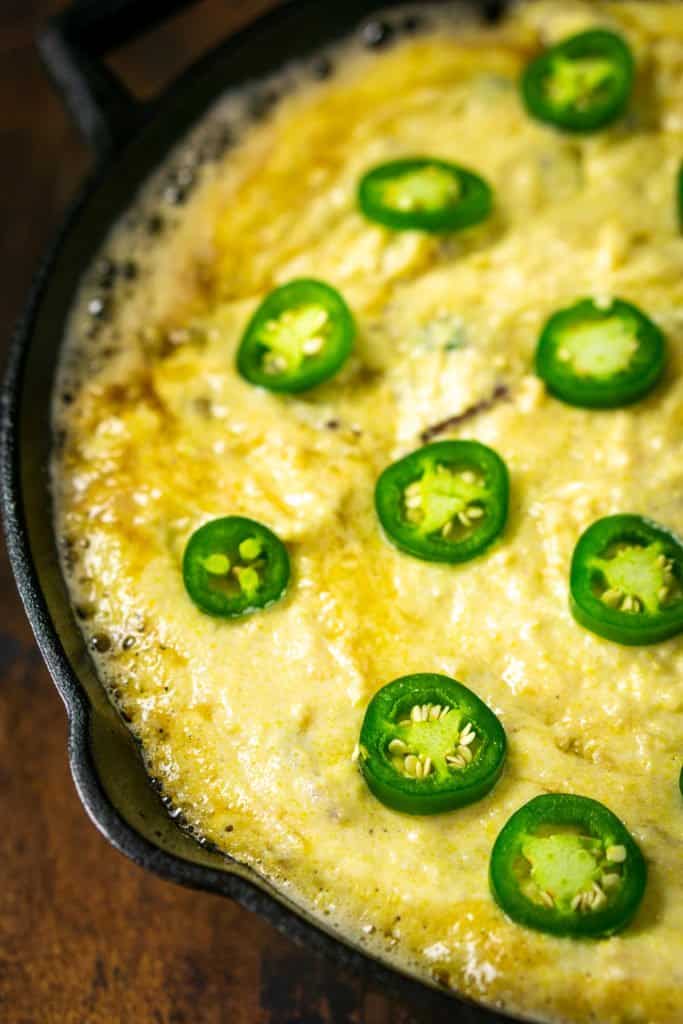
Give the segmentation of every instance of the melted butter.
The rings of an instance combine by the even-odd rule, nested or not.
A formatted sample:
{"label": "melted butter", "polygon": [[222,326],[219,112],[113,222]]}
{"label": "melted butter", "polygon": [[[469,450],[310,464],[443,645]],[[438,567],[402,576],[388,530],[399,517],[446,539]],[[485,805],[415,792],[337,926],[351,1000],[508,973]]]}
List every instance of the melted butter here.
{"label": "melted butter", "polygon": [[[672,186],[681,156],[683,13],[670,4],[538,2],[521,8],[497,30],[446,24],[373,55],[347,50],[330,82],[298,85],[221,160],[205,166],[192,198],[156,242],[124,225],[107,244],[114,259],[133,254],[144,267],[93,341],[86,338],[88,280],[67,341],[60,391],[70,387],[72,402],[55,405],[56,426],[65,437],[53,460],[57,529],[72,541],[64,566],[87,635],[109,639],[96,645],[102,675],[142,743],[148,767],[199,834],[257,869],[324,919],[403,967],[488,1002],[548,1020],[667,1024],[682,1020],[683,810],[677,786],[683,730],[683,645],[680,638],[649,648],[621,648],[580,629],[567,610],[568,568],[576,538],[595,518],[623,511],[645,514],[683,533],[683,242],[676,225]],[[570,942],[523,930],[506,920],[489,895],[487,873],[490,846],[510,814],[533,795],[554,790],[578,792],[606,803],[633,830],[649,862],[651,879],[641,912],[628,932],[601,943]],[[351,757],[367,701],[383,683],[411,671],[446,672],[475,690],[504,721],[510,744],[509,764],[498,786],[479,804],[439,817],[410,820],[383,807],[368,792]],[[380,536],[373,508],[373,485],[383,467],[418,446],[421,432],[482,402],[482,411],[449,432],[494,446],[510,466],[512,507],[505,538],[484,557],[458,568],[423,563],[396,552]],[[664,384],[637,406],[604,414],[568,407],[548,397],[530,370],[538,333],[547,316],[583,296],[622,297],[642,307],[668,334],[670,359]],[[324,278],[343,292],[360,325],[355,354],[338,378],[304,397],[284,398],[255,390],[234,373],[234,355],[247,319],[270,287],[304,274]],[[529,120],[519,102],[515,81],[534,46],[599,21],[627,34],[644,72],[629,122],[592,137],[570,139]],[[202,616],[185,595],[179,566],[187,539],[202,522],[230,513],[266,522],[289,545],[294,578],[286,601],[241,622],[222,622]],[[368,166],[419,152],[470,165],[496,188],[496,212],[488,223],[449,239],[390,232],[363,220],[355,208],[355,184]],[[159,187],[155,182],[135,206],[145,210]],[[504,384],[510,400],[485,403]]]}

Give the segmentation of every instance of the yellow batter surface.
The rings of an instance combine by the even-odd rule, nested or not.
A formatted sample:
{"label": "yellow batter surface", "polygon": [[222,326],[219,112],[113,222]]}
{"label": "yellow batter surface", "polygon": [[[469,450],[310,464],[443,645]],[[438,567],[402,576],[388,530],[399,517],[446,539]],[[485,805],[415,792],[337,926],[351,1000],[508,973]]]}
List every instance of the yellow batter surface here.
{"label": "yellow batter surface", "polygon": [[[642,513],[683,534],[683,241],[676,219],[674,184],[683,152],[683,6],[678,4],[537,2],[521,8],[495,29],[447,23],[375,53],[345,50],[328,82],[301,81],[223,159],[205,166],[199,186],[157,239],[121,230],[108,243],[116,260],[132,253],[141,265],[137,280],[125,284],[90,356],[81,313],[76,312],[67,352],[81,361],[69,405],[54,405],[60,440],[53,464],[58,532],[68,543],[65,565],[76,607],[110,690],[142,742],[149,768],[196,829],[226,851],[253,866],[329,924],[400,965],[479,1000],[542,1020],[612,1024],[680,1024],[683,1019],[683,802],[677,785],[683,751],[683,637],[642,649],[618,646],[581,629],[568,611],[568,565],[579,534],[598,517],[620,512]],[[649,884],[638,916],[625,932],[601,942],[558,939],[511,924],[490,897],[487,875],[491,844],[508,817],[532,796],[549,790],[595,797],[619,815],[637,839],[649,864]],[[500,782],[482,802],[442,816],[411,818],[387,809],[370,795],[352,758],[366,704],[383,684],[409,672],[443,672],[471,687],[501,718],[509,739],[509,759]],[[384,466],[419,446],[421,432],[487,398],[502,384],[510,394],[442,436],[478,439],[499,451],[511,473],[511,512],[505,534],[486,555],[459,567],[425,563],[398,552],[380,534],[373,506],[374,483]],[[640,306],[667,334],[670,354],[665,378],[650,396],[632,407],[604,413],[571,408],[549,396],[531,368],[539,331],[548,315],[584,296],[623,298]],[[237,376],[233,359],[247,319],[272,287],[303,275],[324,279],[343,292],[360,328],[353,357],[334,380],[298,398],[258,390]],[[625,34],[637,58],[637,85],[627,118],[594,136],[565,136],[529,118],[515,85],[522,67],[541,47],[597,22]],[[294,573],[286,599],[238,622],[207,618],[188,599],[181,576],[182,550],[193,531],[211,518],[236,514],[266,523],[288,545]],[[480,226],[450,237],[391,232],[364,220],[356,208],[356,182],[376,163],[417,153],[473,167],[495,188],[495,214]],[[82,305],[92,300],[94,284],[85,281]]]}

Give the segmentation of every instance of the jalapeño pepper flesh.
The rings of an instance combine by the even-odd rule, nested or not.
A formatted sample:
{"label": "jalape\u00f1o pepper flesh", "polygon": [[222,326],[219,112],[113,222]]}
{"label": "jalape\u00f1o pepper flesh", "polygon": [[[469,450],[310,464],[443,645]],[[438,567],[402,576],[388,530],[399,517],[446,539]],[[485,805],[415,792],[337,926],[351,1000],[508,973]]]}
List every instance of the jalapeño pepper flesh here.
{"label": "jalape\u00f1o pepper flesh", "polygon": [[640,516],[622,514],[604,518],[592,524],[581,536],[573,555],[570,577],[570,607],[575,619],[586,628],[607,639],[627,645],[639,645],[659,642],[683,631],[683,546],[680,540],[662,526]]}
{"label": "jalape\u00f1o pepper flesh", "polygon": [[535,118],[568,132],[587,133],[597,131],[613,121],[623,113],[629,101],[634,81],[634,61],[629,47],[621,37],[605,29],[591,29],[566,39],[543,53],[528,64],[521,78],[521,92],[527,110]]}
{"label": "jalape\u00f1o pepper flesh", "polygon": [[248,518],[232,516],[213,520],[198,529],[191,537],[186,547],[183,560],[183,576],[186,589],[190,597],[200,610],[209,615],[222,618],[234,618],[266,607],[282,597],[289,581],[290,567],[287,550],[277,536],[265,526]]}
{"label": "jalape\u00f1o pepper flesh", "polygon": [[424,446],[385,469],[377,482],[375,498],[377,514],[389,540],[402,550],[423,560],[456,563],[466,561],[482,553],[502,532],[507,518],[509,485],[505,463],[496,452],[478,441],[439,441]]}
{"label": "jalape\u00f1o pepper flesh", "polygon": [[659,381],[665,366],[666,344],[664,336],[657,326],[638,308],[622,300],[615,299],[606,307],[599,306],[591,299],[583,299],[574,305],[555,313],[546,323],[539,340],[536,355],[536,371],[552,394],[569,404],[590,408],[612,408],[632,403],[645,396]]}
{"label": "jalape\u00f1o pepper flesh", "polygon": [[446,161],[424,157],[416,157],[393,161],[376,167],[367,173],[360,182],[358,197],[361,210],[367,218],[395,230],[419,230],[436,233],[453,232],[476,224],[488,217],[492,207],[492,190],[485,180],[470,170]]}
{"label": "jalape\u00f1o pepper flesh", "polygon": [[255,312],[242,337],[237,356],[237,370],[250,383],[278,392],[298,393],[309,389],[332,377],[341,367],[351,353],[355,331],[354,319],[343,297],[330,285],[311,279],[298,279],[278,288],[269,294]]}
{"label": "jalape\u00f1o pepper flesh", "polygon": [[494,898],[504,912],[517,923],[541,931],[572,937],[604,937],[623,929],[636,913],[645,891],[647,871],[640,849],[621,821],[603,805],[586,797],[563,794],[545,794],[533,799],[512,815],[497,837],[490,859],[490,883]]}
{"label": "jalape\u00f1o pepper flesh", "polygon": [[359,739],[359,765],[370,790],[386,806],[409,814],[430,814],[448,811],[480,799],[492,788],[502,772],[506,749],[505,732],[498,718],[479,697],[460,683],[446,676],[435,674],[417,674],[400,678],[383,687],[372,699],[366,711]]}

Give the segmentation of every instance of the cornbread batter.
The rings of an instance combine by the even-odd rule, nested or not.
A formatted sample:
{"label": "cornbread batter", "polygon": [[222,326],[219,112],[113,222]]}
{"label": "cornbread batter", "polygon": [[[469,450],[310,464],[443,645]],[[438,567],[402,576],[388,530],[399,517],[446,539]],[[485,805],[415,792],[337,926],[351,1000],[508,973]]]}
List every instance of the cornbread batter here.
{"label": "cornbread batter", "polygon": [[[233,118],[240,140],[192,170],[181,147],[172,172],[195,182],[186,204],[159,211],[159,195],[169,191],[162,173],[135,202],[136,215],[114,232],[73,313],[55,405],[54,489],[57,527],[73,602],[108,690],[139,738],[151,774],[196,831],[259,872],[342,933],[401,967],[484,1002],[540,1020],[610,1024],[673,1024],[683,1022],[683,803],[677,783],[683,749],[683,638],[644,647],[623,647],[581,628],[568,609],[568,569],[578,537],[595,519],[617,513],[641,514],[683,534],[683,239],[677,223],[674,184],[683,152],[683,10],[679,4],[558,2],[524,4],[496,27],[481,27],[454,11],[372,53],[352,43],[331,54],[335,74],[318,82],[307,67],[284,72],[285,96],[260,120],[248,123],[249,96],[221,102],[187,152]],[[649,882],[639,913],[625,932],[601,941],[560,939],[509,921],[489,894],[488,867],[492,844],[513,811],[544,791],[574,793],[600,800],[624,821],[648,860]],[[501,718],[509,752],[500,782],[482,800],[449,813],[410,817],[387,808],[370,793],[353,758],[366,705],[378,689],[400,675],[442,672],[471,688]],[[459,566],[420,561],[388,544],[377,523],[372,492],[382,470],[432,437],[482,441],[501,455],[511,475],[507,529],[488,552]],[[550,315],[584,297],[634,302],[664,331],[669,349],[663,381],[631,407],[594,411],[565,404],[547,392],[532,363],[540,331]],[[239,340],[256,307],[275,286],[313,276],[341,292],[358,326],[352,355],[338,374],[311,391],[289,397],[252,386],[234,367]],[[563,134],[527,115],[516,84],[526,63],[543,47],[592,25],[607,26],[627,39],[636,59],[636,87],[626,115],[595,135]],[[188,539],[205,521],[231,515],[254,518],[274,531],[290,552],[291,582],[283,600],[239,620],[212,619],[188,599],[180,567]],[[364,219],[357,205],[357,182],[375,164],[423,154],[471,167],[494,189],[493,215],[454,235],[392,230]],[[117,281],[103,292],[103,265]]]}

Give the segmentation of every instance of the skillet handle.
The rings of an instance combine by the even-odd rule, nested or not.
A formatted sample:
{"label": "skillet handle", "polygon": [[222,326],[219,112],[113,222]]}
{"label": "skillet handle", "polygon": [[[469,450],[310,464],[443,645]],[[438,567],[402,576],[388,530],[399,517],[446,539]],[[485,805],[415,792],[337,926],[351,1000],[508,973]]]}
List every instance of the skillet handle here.
{"label": "skillet handle", "polygon": [[106,54],[147,31],[197,0],[75,0],[66,10],[49,20],[37,41],[41,56],[53,80],[62,94],[68,109],[87,142],[101,159],[109,155],[127,141],[146,117],[150,105],[137,100],[103,61]]}

